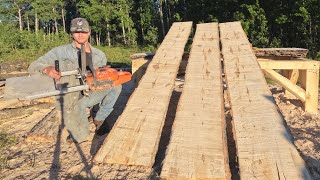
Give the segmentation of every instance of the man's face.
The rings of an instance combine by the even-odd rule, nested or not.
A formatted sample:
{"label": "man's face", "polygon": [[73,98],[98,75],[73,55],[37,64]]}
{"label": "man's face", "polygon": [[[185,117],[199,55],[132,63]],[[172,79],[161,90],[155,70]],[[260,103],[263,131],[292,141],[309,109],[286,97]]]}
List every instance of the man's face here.
{"label": "man's face", "polygon": [[72,34],[74,41],[76,41],[78,44],[82,44],[88,42],[88,40],[90,36],[90,32],[75,32]]}

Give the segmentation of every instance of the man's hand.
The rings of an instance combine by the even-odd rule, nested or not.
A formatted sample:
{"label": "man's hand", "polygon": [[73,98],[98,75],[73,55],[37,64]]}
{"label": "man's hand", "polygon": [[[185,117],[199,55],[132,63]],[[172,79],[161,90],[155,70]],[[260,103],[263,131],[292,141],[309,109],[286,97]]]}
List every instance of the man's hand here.
{"label": "man's hand", "polygon": [[46,67],[43,71],[43,73],[57,80],[61,78],[61,74],[57,71],[55,69],[53,66],[48,66],[50,67]]}

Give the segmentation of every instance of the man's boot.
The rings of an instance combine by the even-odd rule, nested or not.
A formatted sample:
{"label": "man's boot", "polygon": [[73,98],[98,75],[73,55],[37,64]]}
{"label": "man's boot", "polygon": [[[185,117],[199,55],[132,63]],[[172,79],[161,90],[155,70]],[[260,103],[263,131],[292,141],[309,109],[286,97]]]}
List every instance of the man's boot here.
{"label": "man's boot", "polygon": [[93,120],[94,125],[95,123],[96,128],[96,132],[99,130],[102,125],[104,121]]}

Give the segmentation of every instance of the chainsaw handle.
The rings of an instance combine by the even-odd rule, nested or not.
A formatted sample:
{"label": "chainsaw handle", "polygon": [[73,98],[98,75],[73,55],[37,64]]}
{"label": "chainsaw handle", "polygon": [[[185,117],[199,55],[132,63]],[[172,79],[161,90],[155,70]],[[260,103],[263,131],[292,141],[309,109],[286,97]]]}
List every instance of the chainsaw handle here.
{"label": "chainsaw handle", "polygon": [[58,72],[60,72],[59,61],[60,60],[55,60],[55,70]]}

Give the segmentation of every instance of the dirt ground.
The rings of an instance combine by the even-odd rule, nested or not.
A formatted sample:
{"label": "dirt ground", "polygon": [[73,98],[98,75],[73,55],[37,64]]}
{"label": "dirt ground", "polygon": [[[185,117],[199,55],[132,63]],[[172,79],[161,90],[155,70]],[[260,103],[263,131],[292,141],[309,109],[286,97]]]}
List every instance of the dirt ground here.
{"label": "dirt ground", "polygon": [[[313,179],[320,179],[320,114],[316,115],[315,114],[307,113],[302,110],[302,102],[294,98],[290,98],[290,96],[286,96],[280,87],[275,85],[271,85],[270,88],[271,92],[272,92],[279,109],[283,116],[286,124],[294,139],[294,143],[303,159],[304,159]],[[320,109],[318,104],[318,113]],[[318,102],[320,98],[319,95]]]}
{"label": "dirt ground", "polygon": [[[170,133],[178,101],[180,97],[183,85],[183,77],[177,79],[175,88],[171,99],[168,113],[160,142],[159,149],[153,169],[146,169],[142,167],[118,165],[110,165],[94,164],[91,160],[94,155],[102,144],[108,133],[101,136],[94,135],[94,126],[91,122],[91,127],[90,140],[81,144],[73,143],[72,141],[62,142],[60,138],[59,128],[60,124],[56,117],[56,111],[54,107],[54,101],[47,99],[20,102],[14,101],[4,103],[0,101],[0,131],[8,133],[17,137],[17,143],[10,147],[5,149],[0,155],[7,157],[6,167],[0,170],[0,179],[159,179],[158,175],[161,171],[161,163],[164,158],[166,148],[170,138]],[[294,143],[305,161],[310,172],[314,179],[320,179],[320,136],[319,131],[320,123],[319,119],[320,115],[315,115],[303,112],[301,102],[295,99],[286,97],[280,87],[276,85],[270,85],[270,89],[285,120],[285,123],[293,136]],[[123,110],[128,99],[133,90],[133,85],[129,83],[124,86],[119,99],[115,105],[115,109],[106,121],[105,128],[110,129]],[[7,65],[1,65],[0,79],[0,99],[4,85],[1,81],[9,77],[24,74],[26,68],[15,69],[5,68],[13,66]]]}

